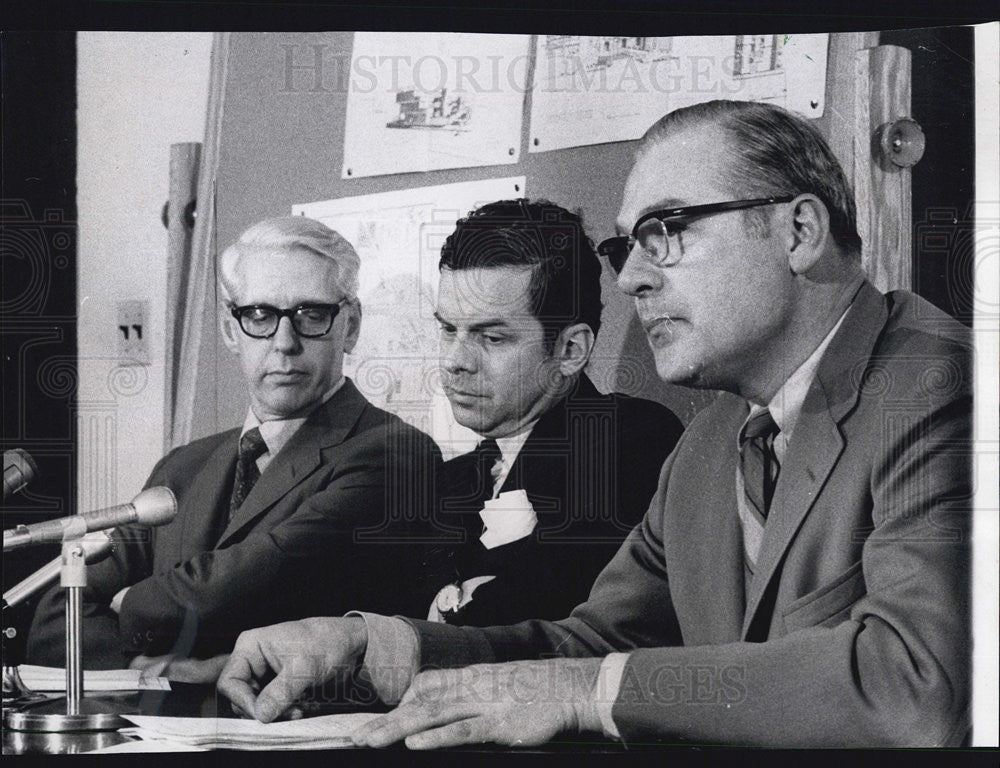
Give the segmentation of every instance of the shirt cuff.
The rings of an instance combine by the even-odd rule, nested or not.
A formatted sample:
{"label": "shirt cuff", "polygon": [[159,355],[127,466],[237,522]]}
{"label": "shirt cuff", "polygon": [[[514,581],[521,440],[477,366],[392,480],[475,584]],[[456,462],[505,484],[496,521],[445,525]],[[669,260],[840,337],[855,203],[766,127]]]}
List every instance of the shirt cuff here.
{"label": "shirt cuff", "polygon": [[110,609],[116,614],[120,615],[121,611],[122,603],[129,587],[125,587],[116,593],[110,601]]}
{"label": "shirt cuff", "polygon": [[365,621],[368,639],[365,654],[359,674],[370,683],[381,701],[388,705],[396,705],[408,688],[417,671],[419,660],[419,639],[415,630],[406,622],[401,619],[352,610],[344,616],[359,616]]}
{"label": "shirt cuff", "polygon": [[621,736],[619,731],[612,718],[612,709],[618,695],[629,654],[625,653],[611,653],[604,658],[600,668],[597,681],[593,689],[592,699],[600,719],[604,735],[611,738],[620,740]]}

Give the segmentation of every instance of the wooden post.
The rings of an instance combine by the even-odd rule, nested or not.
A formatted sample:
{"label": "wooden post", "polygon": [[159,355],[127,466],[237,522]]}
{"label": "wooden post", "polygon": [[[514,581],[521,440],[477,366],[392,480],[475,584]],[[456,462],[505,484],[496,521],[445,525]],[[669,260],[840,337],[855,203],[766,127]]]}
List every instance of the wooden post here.
{"label": "wooden post", "polygon": [[168,235],[166,316],[165,323],[164,400],[164,448],[169,450],[173,442],[173,429],[180,345],[191,264],[192,223],[189,219],[188,212],[195,210],[201,144],[190,142],[170,145],[170,181],[167,219]]}
{"label": "wooden post", "polygon": [[[198,212],[192,236],[190,275],[186,285],[182,324],[183,330],[175,344],[178,349],[176,382],[170,448],[185,444],[192,439],[195,417],[195,404],[198,391],[199,366],[203,363],[202,339],[207,316],[212,317],[215,311],[214,296],[216,245],[215,205],[216,177],[221,140],[230,33],[214,33],[204,145],[199,170],[197,188]],[[218,431],[213,420],[203,434]]]}
{"label": "wooden post", "polygon": [[857,52],[856,67],[858,87],[856,92],[854,177],[855,195],[858,207],[858,229],[864,243],[862,262],[871,281],[881,291],[912,287],[912,214],[910,169],[897,166],[886,160],[878,145],[876,133],[881,126],[909,116],[911,97],[911,56],[907,49],[896,46],[879,46]]}
{"label": "wooden post", "polygon": [[856,92],[863,87],[856,77],[856,58],[859,51],[878,45],[878,32],[831,33],[828,55],[826,87],[826,100],[823,115],[815,120],[815,124],[824,135],[847,176],[849,182],[853,183],[856,121],[855,116]]}

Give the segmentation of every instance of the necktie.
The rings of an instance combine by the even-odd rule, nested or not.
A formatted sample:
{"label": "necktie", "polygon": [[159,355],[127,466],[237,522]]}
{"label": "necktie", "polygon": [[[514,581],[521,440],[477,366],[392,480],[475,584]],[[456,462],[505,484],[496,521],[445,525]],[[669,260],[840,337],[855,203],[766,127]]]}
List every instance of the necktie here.
{"label": "necktie", "polygon": [[230,519],[231,519],[250,492],[260,475],[255,461],[267,451],[267,446],[258,428],[254,427],[246,432],[240,439],[234,484],[230,507]]}
{"label": "necktie", "polygon": [[478,444],[476,450],[476,469],[478,473],[479,487],[482,491],[479,498],[481,503],[492,498],[496,480],[499,474],[497,470],[501,453],[496,440],[488,438]]}
{"label": "necktie", "polygon": [[779,472],[779,465],[773,449],[773,440],[779,430],[769,411],[765,410],[757,414],[746,423],[740,442],[740,458],[746,497],[762,519],[766,519]]}

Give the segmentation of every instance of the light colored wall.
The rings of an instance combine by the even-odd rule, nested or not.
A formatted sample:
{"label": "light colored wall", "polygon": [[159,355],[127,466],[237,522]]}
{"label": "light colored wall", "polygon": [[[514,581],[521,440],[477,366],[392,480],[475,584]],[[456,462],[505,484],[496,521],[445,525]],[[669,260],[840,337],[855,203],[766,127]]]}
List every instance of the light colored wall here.
{"label": "light colored wall", "polygon": [[[160,220],[161,209],[168,196],[169,148],[173,142],[202,141],[207,103],[211,33],[150,33],[82,32],[77,35],[78,72],[77,76],[78,162],[77,190],[79,235],[78,282],[79,405],[77,442],[79,451],[78,502],[82,511],[128,501],[139,491],[153,465],[162,456],[163,426],[164,337],[167,233]],[[118,301],[146,301],[145,333],[150,365],[122,365],[118,357]]]}
{"label": "light colored wall", "polygon": [[[296,33],[233,33],[230,38],[218,167],[217,234],[220,247],[230,244],[246,227],[264,218],[289,214],[294,204],[418,187],[520,175],[527,178],[526,194],[533,198],[544,198],[582,212],[587,232],[597,241],[612,231],[625,175],[630,165],[635,142],[601,144],[542,153],[528,153],[529,121],[526,116],[522,127],[520,160],[516,164],[341,179],[347,90],[338,84],[338,66],[351,60],[354,34],[350,32]],[[588,372],[600,391],[614,390],[663,402],[686,421],[712,398],[710,394],[663,384],[656,376],[650,351],[634,316],[632,302],[614,286],[609,273],[602,279],[604,304],[603,324]],[[237,364],[224,348],[217,333],[216,308],[211,300],[205,314],[202,337],[203,361],[199,364],[193,437],[200,437],[241,424],[247,405],[245,389]],[[289,87],[289,54],[297,65],[314,61],[312,50],[322,51],[318,90],[312,71],[295,70]],[[525,115],[530,115],[530,91],[524,101]]]}

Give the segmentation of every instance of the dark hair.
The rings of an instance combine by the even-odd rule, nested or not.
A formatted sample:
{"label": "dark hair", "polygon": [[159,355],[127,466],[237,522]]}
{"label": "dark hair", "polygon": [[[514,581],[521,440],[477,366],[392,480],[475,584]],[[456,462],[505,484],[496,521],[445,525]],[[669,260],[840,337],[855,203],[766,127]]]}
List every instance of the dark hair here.
{"label": "dark hair", "polygon": [[459,270],[511,266],[531,267],[532,272],[529,288],[529,304],[534,315],[541,321],[550,348],[559,332],[565,327],[579,322],[588,324],[596,336],[599,330],[602,305],[600,284],[601,266],[592,243],[585,233],[580,217],[549,201],[518,199],[494,202],[482,206],[460,219],[442,247],[439,269]]}
{"label": "dark hair", "polygon": [[[676,110],[664,116],[648,130],[641,140],[638,151],[640,156],[668,135],[687,127],[707,123],[718,125],[729,133],[733,139],[729,146],[719,149],[731,155],[730,177],[724,180],[740,195],[750,198],[789,194],[811,193],[823,202],[829,213],[831,234],[845,252],[859,258],[863,244],[857,231],[856,212],[853,192],[839,163],[820,132],[807,120],[778,106],[754,102],[715,100]],[[747,212],[749,218],[765,222],[766,211],[757,209]]]}

